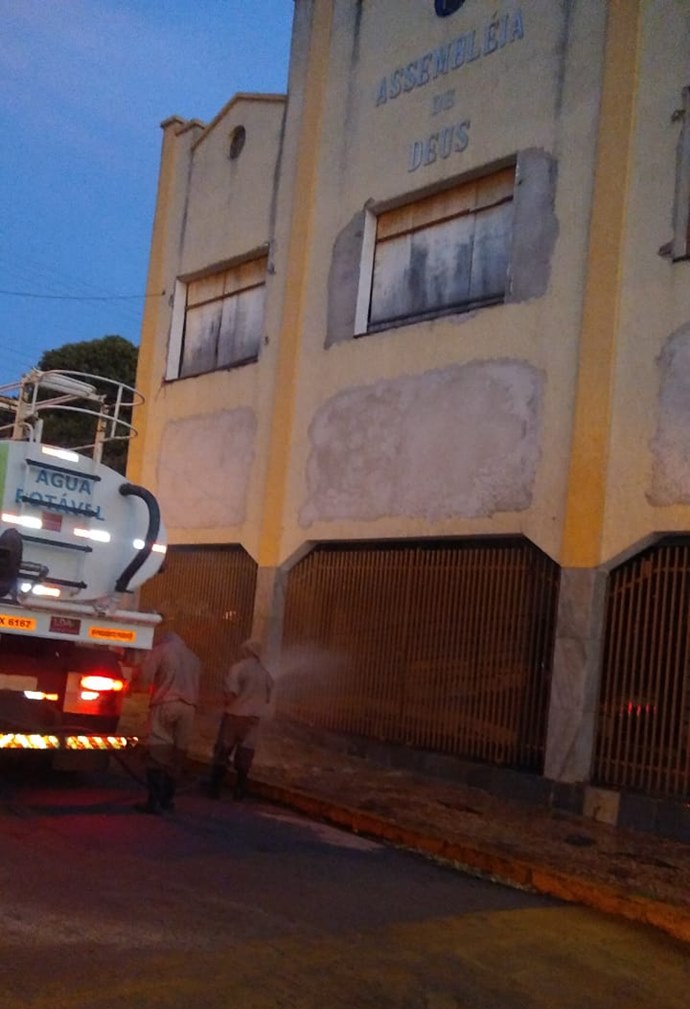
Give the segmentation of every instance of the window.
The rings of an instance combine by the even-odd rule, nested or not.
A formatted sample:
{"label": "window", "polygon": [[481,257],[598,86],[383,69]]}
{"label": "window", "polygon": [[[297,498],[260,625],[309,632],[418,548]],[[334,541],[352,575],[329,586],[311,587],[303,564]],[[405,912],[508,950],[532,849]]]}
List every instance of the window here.
{"label": "window", "polygon": [[262,257],[178,286],[178,292],[184,296],[184,317],[178,375],[167,377],[183,377],[200,374],[253,361],[258,358],[264,324],[265,285],[267,258]]}
{"label": "window", "polygon": [[499,303],[505,301],[512,235],[515,168],[511,167],[373,217],[375,237],[369,240],[369,265],[364,265],[356,323],[356,335],[435,315],[466,310],[474,307]]}
{"label": "window", "polygon": [[244,126],[239,125],[231,132],[229,146],[228,155],[231,160],[236,160],[240,155],[244,147],[246,140],[246,130]]}

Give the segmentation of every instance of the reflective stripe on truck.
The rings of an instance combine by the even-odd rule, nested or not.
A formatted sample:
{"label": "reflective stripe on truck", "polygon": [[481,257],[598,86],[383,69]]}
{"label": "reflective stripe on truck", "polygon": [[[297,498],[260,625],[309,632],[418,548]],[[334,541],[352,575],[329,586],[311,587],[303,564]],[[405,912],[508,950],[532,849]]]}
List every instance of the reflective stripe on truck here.
{"label": "reflective stripe on truck", "polygon": [[34,734],[16,733],[0,733],[0,749],[39,750],[97,750],[101,751],[116,750],[122,750],[136,746],[138,742],[138,737],[132,736],[98,735],[87,734],[79,735]]}

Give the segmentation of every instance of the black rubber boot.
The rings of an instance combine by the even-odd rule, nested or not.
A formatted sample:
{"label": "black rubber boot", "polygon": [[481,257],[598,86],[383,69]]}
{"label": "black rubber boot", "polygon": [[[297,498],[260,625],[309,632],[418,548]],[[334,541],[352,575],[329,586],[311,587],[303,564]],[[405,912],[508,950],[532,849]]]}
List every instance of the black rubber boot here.
{"label": "black rubber boot", "polygon": [[226,774],[226,765],[214,764],[211,771],[211,775],[208,788],[208,794],[211,799],[220,799],[222,788]]}
{"label": "black rubber boot", "polygon": [[162,786],[161,803],[160,801],[161,809],[165,812],[174,812],[175,806],[174,800],[176,789],[176,780],[170,775],[164,773],[163,777]]}
{"label": "black rubber boot", "polygon": [[246,773],[238,771],[237,773],[235,785],[233,791],[233,798],[237,801],[243,800],[247,794],[247,779],[248,777]]}
{"label": "black rubber boot", "polygon": [[254,750],[244,747],[238,747],[235,753],[234,760],[234,766],[236,773],[236,781],[233,793],[234,800],[240,801],[246,797],[248,777],[254,754]]}
{"label": "black rubber boot", "polygon": [[161,801],[163,790],[163,772],[159,770],[147,770],[146,779],[147,777],[148,794],[145,802],[135,804],[134,809],[138,812],[153,815],[158,815],[161,811]]}

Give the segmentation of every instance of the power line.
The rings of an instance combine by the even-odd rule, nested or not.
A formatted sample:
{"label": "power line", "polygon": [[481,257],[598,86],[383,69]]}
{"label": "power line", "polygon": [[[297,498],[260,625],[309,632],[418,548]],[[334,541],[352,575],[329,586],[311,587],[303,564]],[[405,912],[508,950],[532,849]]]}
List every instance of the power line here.
{"label": "power line", "polygon": [[83,302],[96,301],[101,302],[142,300],[150,298],[158,298],[163,297],[165,292],[144,294],[128,295],[71,295],[45,294],[34,292],[0,289],[0,295],[20,297],[35,299],[46,300],[74,301]]}
{"label": "power line", "polygon": [[[116,292],[75,277],[72,273],[57,268],[52,261],[41,262],[41,256],[27,258],[20,249],[13,249],[12,255],[5,256],[0,247],[0,276],[7,274],[1,282],[9,284],[8,290],[36,290],[37,284],[39,293],[64,294],[84,294],[84,296],[108,294],[113,296]],[[131,325],[140,326],[139,304],[120,302],[119,309],[121,318],[127,317]],[[81,307],[96,312],[101,311],[102,306],[97,304],[86,305],[82,303]]]}

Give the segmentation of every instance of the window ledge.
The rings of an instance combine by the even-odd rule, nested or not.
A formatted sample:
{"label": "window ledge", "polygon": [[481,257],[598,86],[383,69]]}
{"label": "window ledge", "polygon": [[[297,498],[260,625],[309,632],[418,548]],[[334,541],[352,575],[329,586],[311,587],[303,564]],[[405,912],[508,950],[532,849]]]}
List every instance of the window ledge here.
{"label": "window ledge", "polygon": [[493,299],[489,299],[457,306],[453,306],[436,311],[393,319],[378,323],[369,325],[366,331],[354,335],[358,339],[370,335],[394,329],[415,325],[440,319],[446,319],[452,316],[471,316],[480,310],[506,304],[506,296],[502,295]]}
{"label": "window ledge", "polygon": [[232,372],[250,365],[258,363],[259,359],[257,355],[243,360],[229,365],[204,371],[164,379],[164,384],[168,385],[192,379],[197,379],[216,374]]}

